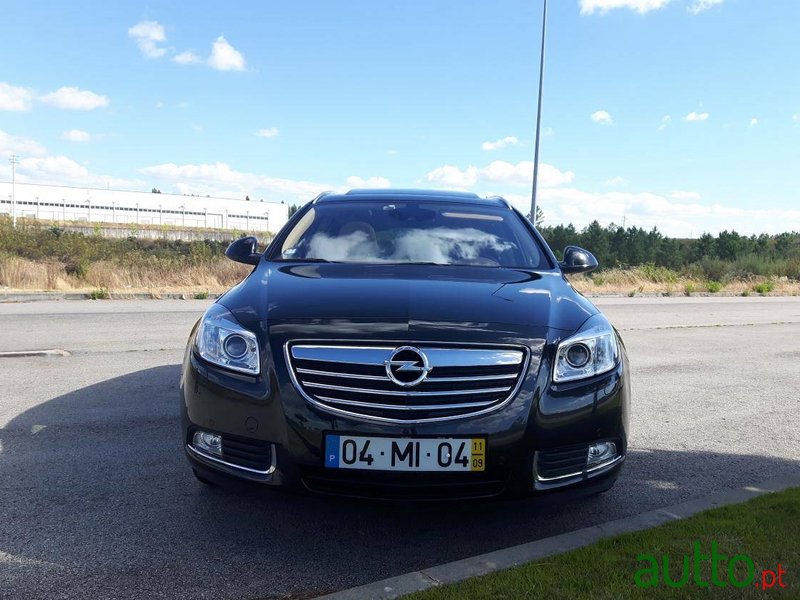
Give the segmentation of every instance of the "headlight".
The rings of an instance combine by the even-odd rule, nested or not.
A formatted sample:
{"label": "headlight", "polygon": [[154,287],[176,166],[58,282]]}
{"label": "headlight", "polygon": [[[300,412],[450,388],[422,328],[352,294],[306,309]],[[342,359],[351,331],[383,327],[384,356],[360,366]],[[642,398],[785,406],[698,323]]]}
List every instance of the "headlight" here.
{"label": "headlight", "polygon": [[226,308],[219,304],[214,304],[206,312],[199,327],[195,340],[195,346],[198,353],[205,360],[220,366],[236,371],[255,375],[259,374],[260,366],[257,338],[253,333],[243,328]]}
{"label": "headlight", "polygon": [[619,352],[615,333],[609,323],[603,316],[598,314],[590,318],[575,335],[560,342],[557,349],[553,377],[553,382],[566,382],[590,377],[604,373],[614,368],[619,358]]}

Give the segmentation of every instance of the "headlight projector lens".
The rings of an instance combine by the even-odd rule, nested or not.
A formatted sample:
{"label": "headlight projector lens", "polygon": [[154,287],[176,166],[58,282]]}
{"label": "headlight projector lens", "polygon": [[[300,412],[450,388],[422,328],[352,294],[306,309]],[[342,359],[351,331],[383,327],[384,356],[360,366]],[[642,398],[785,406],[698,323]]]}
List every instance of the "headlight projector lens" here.
{"label": "headlight projector lens", "polygon": [[247,354],[248,348],[247,340],[242,336],[237,334],[233,334],[224,339],[224,352],[230,357],[234,359],[241,359]]}
{"label": "headlight projector lens", "polygon": [[591,353],[588,347],[581,343],[576,343],[568,348],[566,354],[566,359],[570,366],[577,368],[582,368],[590,361]]}

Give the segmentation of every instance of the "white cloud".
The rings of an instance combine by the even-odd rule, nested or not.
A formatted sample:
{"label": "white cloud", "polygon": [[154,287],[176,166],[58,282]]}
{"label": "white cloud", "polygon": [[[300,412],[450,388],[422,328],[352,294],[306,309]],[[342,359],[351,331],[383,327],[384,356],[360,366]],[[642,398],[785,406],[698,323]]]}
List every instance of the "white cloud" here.
{"label": "white cloud", "polygon": [[448,187],[461,188],[467,188],[473,186],[478,180],[478,170],[475,166],[470,166],[465,170],[462,171],[459,167],[452,165],[444,165],[429,172],[426,176],[426,180],[430,182],[440,183]]}
{"label": "white cloud", "polygon": [[244,56],[232,46],[227,41],[221,34],[215,41],[212,46],[212,52],[207,62],[210,67],[217,70],[226,71],[243,71],[246,67]]}
{"label": "white cloud", "polygon": [[62,132],[61,138],[66,140],[74,142],[87,142],[91,139],[91,135],[87,132],[82,130],[76,129],[73,129]]}
{"label": "white cloud", "polygon": [[658,131],[662,131],[667,128],[670,124],[672,120],[672,119],[671,115],[664,115],[661,120],[661,122],[658,128]]}
{"label": "white cloud", "polygon": [[798,123],[800,123],[800,113],[796,114],[793,114],[792,117],[793,122]]}
{"label": "white cloud", "polygon": [[134,40],[142,54],[148,58],[158,58],[166,54],[167,49],[157,45],[166,41],[166,36],[164,28],[161,24],[156,21],[142,21],[129,28],[128,32],[128,36]]}
{"label": "white cloud", "polygon": [[14,86],[4,82],[0,82],[0,110],[9,111],[25,111],[30,110],[34,96],[34,92],[29,88]]}
{"label": "white cloud", "polygon": [[695,0],[687,9],[691,14],[696,15],[717,5],[723,4],[724,0]]}
{"label": "white cloud", "polygon": [[610,113],[604,110],[599,110],[594,112],[590,116],[591,120],[596,123],[604,125],[613,125],[614,121]]}
{"label": "white cloud", "polygon": [[[671,199],[661,195],[645,192],[640,193],[618,192],[593,193],[573,188],[556,187],[541,189],[539,195],[540,204],[546,215],[548,224],[571,223],[581,229],[596,219],[603,225],[611,223],[621,224],[624,217],[628,226],[635,226],[647,229],[655,227],[667,235],[679,237],[697,237],[705,231],[716,233],[725,229],[734,229],[744,234],[768,232],[773,233],[800,229],[800,210],[767,209],[744,209],[715,203],[690,202]],[[507,199],[525,212],[529,211],[530,197],[526,194],[506,195]]]}
{"label": "white cloud", "polygon": [[[84,166],[66,156],[54,156],[48,154],[46,148],[34,140],[17,137],[0,130],[0,156],[6,157],[14,153],[18,154],[19,162],[16,169],[16,176],[20,182],[44,183],[62,185],[69,185],[104,188],[110,186],[120,189],[134,189],[142,186],[143,182],[92,173]],[[10,179],[10,167],[4,159],[0,164],[0,179]]]}
{"label": "white cloud", "polygon": [[[427,181],[458,189],[470,188],[479,182],[486,182],[530,186],[532,182],[533,161],[522,161],[516,164],[498,160],[484,167],[480,168],[471,165],[463,170],[453,165],[446,165],[430,171],[426,176]],[[539,168],[539,186],[548,187],[561,185],[571,182],[574,177],[574,173],[570,171],[563,172],[550,164],[540,163]]]}
{"label": "white cloud", "polygon": [[279,132],[278,127],[271,127],[269,128],[263,128],[256,131],[255,135],[259,137],[272,138],[278,136]]}
{"label": "white cloud", "polygon": [[387,155],[393,156],[398,154],[398,151],[395,149],[389,149],[386,151]]}
{"label": "white cloud", "polygon": [[21,157],[28,156],[40,156],[46,154],[46,148],[34,140],[14,136],[0,129],[0,156],[8,157],[12,154],[16,154]]}
{"label": "white cloud", "polygon": [[[181,65],[190,65],[205,64],[214,69],[222,71],[243,71],[246,67],[245,57],[229,43],[221,34],[212,44],[210,55],[205,59],[191,50],[180,51],[170,59],[175,63]],[[143,55],[148,58],[156,59],[175,52],[175,48],[168,48],[163,45],[167,40],[164,26],[156,21],[142,21],[128,29],[128,34],[136,43]]]}
{"label": "white cloud", "polygon": [[749,126],[750,127],[756,127],[759,123],[759,122],[758,118],[754,117],[750,119]]}
{"label": "white cloud", "polygon": [[366,179],[356,176],[351,176],[346,179],[347,185],[351,188],[360,188],[379,189],[383,189],[391,187],[391,184],[389,180],[383,177],[371,177]]}
{"label": "white cloud", "polygon": [[514,136],[507,136],[493,142],[489,141],[483,142],[482,149],[488,151],[492,151],[503,148],[509,146],[514,146],[519,144],[518,138]]}
{"label": "white cloud", "polygon": [[698,192],[690,191],[675,190],[670,193],[670,198],[677,200],[698,200],[702,197]]}
{"label": "white cloud", "polygon": [[684,120],[690,122],[695,122],[706,121],[711,115],[707,112],[700,113],[692,111],[684,117]]}
{"label": "white cloud", "polygon": [[335,186],[312,182],[277,178],[254,173],[237,171],[222,161],[211,164],[188,164],[180,165],[169,163],[150,166],[139,169],[140,173],[159,183],[171,184],[178,193],[203,195],[207,194],[234,197],[239,197],[246,193],[255,198],[259,194],[267,200],[307,200],[326,190],[339,189]]}
{"label": "white cloud", "polygon": [[192,51],[188,50],[180,53],[173,56],[171,60],[177,64],[186,65],[199,64],[203,62],[202,58],[198,55]]}
{"label": "white cloud", "polygon": [[162,101],[158,101],[155,103],[155,107],[158,109],[160,109],[164,108],[164,102]]}
{"label": "white cloud", "polygon": [[628,181],[623,177],[617,176],[605,181],[605,185],[612,186],[618,186],[625,185]]}
{"label": "white cloud", "polygon": [[96,108],[105,107],[109,105],[109,101],[106,96],[100,95],[88,90],[82,90],[76,87],[65,87],[60,88],[54,92],[41,96],[40,101],[52,107],[68,110],[92,110]]}
{"label": "white cloud", "polygon": [[611,10],[618,9],[629,9],[642,14],[662,8],[668,4],[671,0],[580,0],[580,14],[590,14],[597,12],[603,14]]}

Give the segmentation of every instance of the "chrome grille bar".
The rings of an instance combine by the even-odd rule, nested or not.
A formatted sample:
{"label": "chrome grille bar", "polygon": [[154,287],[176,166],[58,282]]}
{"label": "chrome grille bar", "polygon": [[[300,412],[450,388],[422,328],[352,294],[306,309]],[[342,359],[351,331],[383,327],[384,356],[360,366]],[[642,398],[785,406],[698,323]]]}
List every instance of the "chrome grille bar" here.
{"label": "chrome grille bar", "polygon": [[[379,376],[355,374],[343,372],[326,371],[302,368],[296,368],[297,373],[330,377],[334,377],[390,382],[387,376]],[[514,379],[518,376],[515,372],[509,374],[505,374],[478,376],[452,377],[441,377],[431,376],[426,379],[426,382],[441,383],[460,382],[483,381],[490,381],[500,379]]]}
{"label": "chrome grille bar", "polygon": [[506,392],[510,390],[512,386],[501,387],[464,390],[424,391],[406,391],[380,390],[364,388],[358,388],[311,382],[301,381],[303,386],[348,392],[379,395],[406,397],[417,397],[440,396],[465,395]]}
{"label": "chrome grille bar", "polygon": [[423,409],[427,411],[448,410],[463,408],[486,407],[494,402],[490,400],[488,401],[466,403],[450,404],[417,406],[384,404],[380,404],[340,399],[323,396],[319,396],[319,398],[336,404],[374,409],[405,411],[418,411]]}

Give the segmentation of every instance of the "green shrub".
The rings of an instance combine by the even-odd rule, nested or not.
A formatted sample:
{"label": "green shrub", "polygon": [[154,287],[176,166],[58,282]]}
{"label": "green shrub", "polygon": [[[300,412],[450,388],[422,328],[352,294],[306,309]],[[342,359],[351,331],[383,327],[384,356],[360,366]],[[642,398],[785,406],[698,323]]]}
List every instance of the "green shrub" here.
{"label": "green shrub", "polygon": [[606,279],[601,275],[595,275],[591,277],[591,278],[595,286],[601,286],[605,283]]}
{"label": "green shrub", "polygon": [[210,294],[206,291],[202,291],[204,292],[199,292],[195,293],[193,297],[194,297],[195,300],[203,300],[208,299],[209,295]]}
{"label": "green shrub", "polygon": [[685,283],[684,288],[684,294],[687,296],[691,296],[696,290],[696,286],[693,282],[689,281]]}
{"label": "green shrub", "polygon": [[771,292],[774,288],[774,283],[769,281],[765,281],[767,282],[762,282],[757,284],[753,286],[753,290],[757,293],[761,295],[765,295]]}
{"label": "green shrub", "polygon": [[94,290],[89,293],[89,299],[95,300],[106,299],[110,299],[110,294],[108,289],[100,287]]}
{"label": "green shrub", "polygon": [[707,288],[708,292],[713,293],[717,293],[721,290],[723,286],[722,285],[719,281],[709,281],[707,285]]}
{"label": "green shrub", "polygon": [[750,291],[747,289],[746,289],[742,291],[741,296],[745,297],[749,297],[750,295]]}

